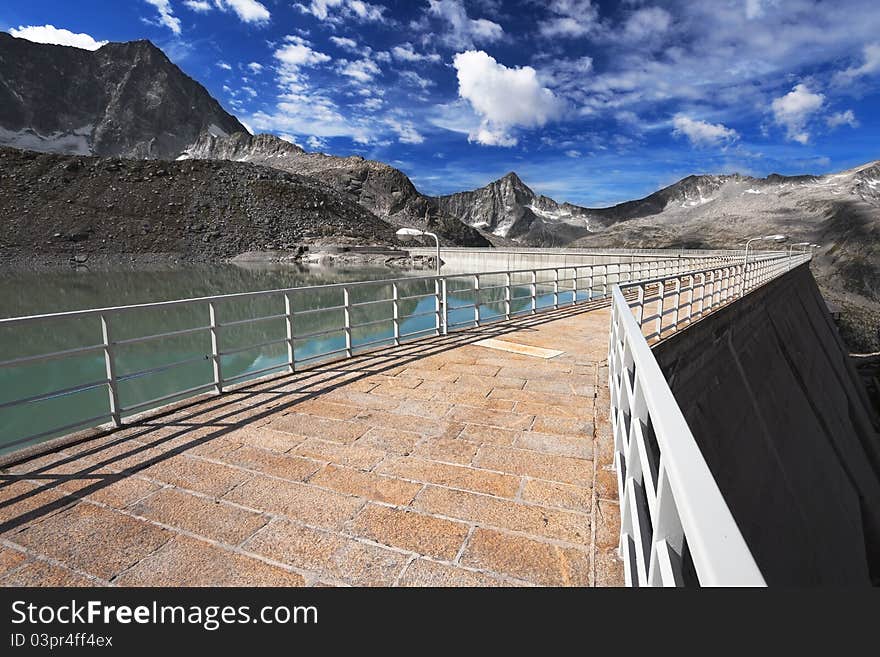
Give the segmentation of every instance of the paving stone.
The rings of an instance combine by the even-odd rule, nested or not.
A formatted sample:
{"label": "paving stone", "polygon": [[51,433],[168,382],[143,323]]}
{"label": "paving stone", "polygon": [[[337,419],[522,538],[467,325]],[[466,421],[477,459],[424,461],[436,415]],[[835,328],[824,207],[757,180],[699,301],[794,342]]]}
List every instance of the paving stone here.
{"label": "paving stone", "polygon": [[302,575],[248,556],[236,553],[192,538],[179,536],[119,576],[113,583],[124,586],[178,587],[182,586],[203,587],[227,587],[272,586],[297,587],[304,586],[305,580]]}
{"label": "paving stone", "polygon": [[[592,459],[593,453],[593,443],[592,436],[568,436],[539,433],[537,429],[533,431],[519,432],[512,446],[523,449],[528,449],[547,454],[585,459]],[[536,420],[536,427],[539,425]]]}
{"label": "paving stone", "polygon": [[503,573],[538,584],[548,586],[590,586],[590,556],[583,550],[559,546],[519,536],[514,536],[487,529],[477,528],[471,537],[461,559],[463,565]]}
{"label": "paving stone", "polygon": [[353,404],[343,404],[315,397],[299,402],[290,409],[298,413],[311,415],[331,419],[350,420],[355,418],[363,409],[360,408]]}
{"label": "paving stone", "polygon": [[505,587],[510,585],[507,581],[490,575],[426,559],[420,558],[413,561],[407,568],[399,583],[400,586],[413,587]]}
{"label": "paving stone", "polygon": [[577,437],[587,437],[592,438],[593,434],[593,427],[591,422],[580,419],[548,416],[544,417],[536,417],[534,424],[532,426],[532,431],[543,433]]}
{"label": "paving stone", "polygon": [[490,526],[503,528],[539,536],[544,536],[579,544],[588,542],[590,538],[590,521],[587,515],[535,506],[480,494],[432,486],[428,486],[415,499],[412,507],[426,512]]}
{"label": "paving stone", "polygon": [[597,469],[596,486],[597,495],[603,499],[616,501],[618,498],[618,479],[617,472],[603,468]]}
{"label": "paving stone", "polygon": [[473,462],[474,466],[520,475],[578,485],[591,484],[593,477],[593,464],[590,460],[539,453],[534,451],[510,448],[493,445],[482,445],[478,451]]}
{"label": "paving stone", "polygon": [[449,561],[454,559],[468,533],[468,525],[422,514],[409,510],[398,509],[374,504],[369,504],[358,514],[350,528],[353,533],[386,545]]}
{"label": "paving stone", "polygon": [[187,456],[177,455],[161,461],[141,471],[141,475],[183,488],[192,490],[216,497],[220,497],[235,486],[248,479],[254,475],[240,469],[216,463],[191,458]]}
{"label": "paving stone", "polygon": [[516,430],[472,424],[466,424],[459,438],[477,443],[489,443],[508,446],[513,445],[520,432]]}
{"label": "paving stone", "polygon": [[610,587],[621,587],[625,586],[625,579],[623,562],[617,553],[617,547],[597,549],[595,556],[595,586]]}
{"label": "paving stone", "polygon": [[514,401],[501,399],[491,399],[486,396],[475,393],[446,390],[434,393],[433,399],[446,402],[460,406],[469,406],[503,412],[509,412],[513,410],[515,403]]}
{"label": "paving stone", "polygon": [[530,428],[535,418],[530,415],[520,415],[515,413],[495,411],[487,409],[462,406],[456,406],[448,415],[449,419],[471,424],[494,426],[503,428],[524,430]]}
{"label": "paving stone", "polygon": [[423,486],[394,477],[381,476],[372,472],[366,472],[356,469],[327,465],[311,478],[309,483],[315,485],[333,489],[340,492],[358,496],[376,501],[405,506],[409,504]]}
{"label": "paving stone", "polygon": [[356,586],[391,586],[408,560],[406,554],[367,544],[329,532],[310,528],[287,521],[276,521],[261,530],[244,544],[246,549],[282,563]]}
{"label": "paving stone", "polygon": [[537,503],[543,505],[570,509],[586,513],[591,512],[592,498],[592,489],[588,487],[583,487],[555,482],[550,482],[538,479],[527,479],[522,491],[522,500]]}
{"label": "paving stone", "polygon": [[469,464],[478,450],[478,444],[467,440],[453,438],[429,437],[421,441],[412,451],[412,455],[433,460],[462,464]]}
{"label": "paving stone", "polygon": [[406,415],[422,417],[434,419],[439,419],[448,413],[452,406],[447,403],[432,401],[414,400],[410,399],[401,402],[393,412]]}
{"label": "paving stone", "polygon": [[293,448],[291,454],[334,463],[334,464],[367,470],[371,469],[385,457],[384,451],[363,446],[358,443],[347,445],[310,438]]}
{"label": "paving stone", "polygon": [[137,515],[235,546],[268,522],[268,518],[261,514],[175,489],[164,489],[131,507],[130,511]]}
{"label": "paving stone", "polygon": [[[558,404],[546,402],[534,401],[516,401],[515,412],[522,414],[534,415],[539,418],[551,417],[575,418],[587,421],[592,419],[594,410],[592,399],[583,400],[579,398],[574,398],[578,401],[570,404]],[[543,396],[533,395],[539,399]]]}
{"label": "paving stone", "polygon": [[620,531],[620,508],[618,503],[607,500],[599,500],[597,506],[597,529],[595,543],[598,548],[611,548],[619,545]]}
{"label": "paving stone", "polygon": [[230,432],[223,437],[227,441],[275,451],[285,453],[304,441],[304,437],[296,436],[289,433],[274,430],[268,426],[253,427],[245,426]]}
{"label": "paving stone", "polygon": [[225,463],[281,478],[297,481],[305,480],[320,468],[320,463],[313,460],[286,454],[281,454],[245,445],[218,458]]}
{"label": "paving stone", "polygon": [[309,437],[345,443],[352,443],[369,429],[369,426],[361,422],[338,420],[330,419],[295,413],[291,413],[278,417],[274,417],[269,426],[273,429],[309,438]]}
{"label": "paving stone", "polygon": [[43,485],[38,486],[25,481],[2,482],[0,486],[0,535],[13,534],[41,520],[77,503],[77,499],[52,487],[47,488]]}
{"label": "paving stone", "polygon": [[53,558],[77,570],[86,572],[106,580],[110,579],[157,549],[172,537],[170,532],[151,524],[108,509],[83,502],[56,515],[51,516],[15,535],[11,540],[40,554]]}
{"label": "paving stone", "polygon": [[352,404],[358,406],[361,411],[368,408],[378,410],[390,410],[394,408],[398,405],[399,401],[378,395],[371,392],[367,393],[359,392],[353,389],[349,386],[331,391],[325,394],[327,399],[339,404]]}
{"label": "paving stone", "polygon": [[[78,491],[85,492],[88,499],[119,509],[123,508],[159,490],[160,486],[137,476],[128,475],[114,481],[110,480],[99,487],[89,490],[90,486],[79,486]],[[74,487],[67,489],[74,493]]]}
{"label": "paving stone", "polygon": [[373,450],[379,450],[398,455],[409,455],[422,438],[421,434],[415,432],[382,427],[370,429],[356,444],[361,447]]}
{"label": "paving stone", "polygon": [[26,564],[14,571],[0,577],[0,586],[19,587],[93,587],[101,583],[60,566],[43,561],[36,560]]}
{"label": "paving stone", "polygon": [[494,377],[499,373],[500,367],[491,365],[480,365],[473,363],[464,364],[452,362],[453,363],[447,363],[442,366],[441,371],[454,372],[461,374],[486,376],[489,377]]}
{"label": "paving stone", "polygon": [[485,376],[473,374],[462,374],[456,382],[456,388],[461,389],[465,386],[479,388],[503,388],[522,389],[525,383],[524,379],[508,377],[494,376]]}
{"label": "paving stone", "polygon": [[7,547],[0,547],[0,576],[4,575],[13,569],[19,566],[27,560],[27,556],[23,553]]}
{"label": "paving stone", "polygon": [[308,524],[333,529],[340,529],[347,520],[351,519],[364,503],[362,499],[303,484],[259,476],[255,477],[229,492],[223,499],[259,511],[281,514]]}
{"label": "paving stone", "polygon": [[514,498],[521,482],[518,477],[468,467],[446,464],[415,457],[391,458],[381,465],[378,471],[383,473],[414,480],[448,487],[457,488],[499,496]]}

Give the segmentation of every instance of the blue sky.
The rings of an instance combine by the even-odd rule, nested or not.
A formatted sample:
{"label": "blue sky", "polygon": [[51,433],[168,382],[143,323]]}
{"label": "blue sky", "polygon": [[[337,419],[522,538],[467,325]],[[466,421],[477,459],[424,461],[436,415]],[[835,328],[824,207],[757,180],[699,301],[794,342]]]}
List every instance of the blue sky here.
{"label": "blue sky", "polygon": [[279,134],[307,148],[340,155],[357,154],[391,163],[406,172],[423,192],[437,194],[479,187],[513,169],[538,192],[583,205],[600,206],[643,196],[690,173],[824,173],[880,158],[880,8],[878,0],[743,0],[598,2],[591,0],[30,0],[5,0],[0,6],[0,28],[33,39],[96,48],[99,42],[149,38],[254,131]]}

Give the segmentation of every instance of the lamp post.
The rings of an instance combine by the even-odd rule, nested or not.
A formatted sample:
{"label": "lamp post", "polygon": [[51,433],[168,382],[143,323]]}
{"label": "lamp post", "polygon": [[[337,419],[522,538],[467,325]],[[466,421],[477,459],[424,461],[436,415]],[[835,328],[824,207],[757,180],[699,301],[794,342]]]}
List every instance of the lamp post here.
{"label": "lamp post", "polygon": [[440,245],[438,236],[433,233],[412,228],[401,228],[396,232],[396,236],[402,241],[406,242],[416,237],[428,236],[434,239],[436,247],[436,272],[439,276],[441,267],[440,250]]}
{"label": "lamp post", "polygon": [[781,241],[786,239],[787,236],[780,234],[771,235],[751,238],[747,241],[745,249],[743,272],[741,291],[740,297],[744,296],[747,280],[747,272],[749,253],[749,249],[752,242],[757,241]]}

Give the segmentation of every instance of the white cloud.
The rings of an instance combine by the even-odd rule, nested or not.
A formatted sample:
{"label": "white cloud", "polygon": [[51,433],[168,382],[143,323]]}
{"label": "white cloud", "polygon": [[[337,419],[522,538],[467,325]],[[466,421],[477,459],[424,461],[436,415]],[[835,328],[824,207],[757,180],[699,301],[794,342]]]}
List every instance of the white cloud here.
{"label": "white cloud", "polygon": [[212,10],[212,4],[207,0],[185,0],[184,5],[191,10],[198,13],[206,13]]}
{"label": "white cloud", "polygon": [[481,119],[480,128],[468,138],[481,144],[510,146],[516,144],[517,140],[510,132],[512,128],[541,126],[562,115],[564,104],[553,92],[541,85],[536,72],[532,67],[507,68],[483,51],[468,51],[456,55],[454,60],[459,86],[458,92],[460,97],[467,100]]}
{"label": "white cloud", "polygon": [[[265,5],[256,0],[185,0],[184,5],[196,13],[206,13],[216,8],[225,12],[232,12],[237,15],[240,20],[246,23],[263,24],[270,20],[271,14]],[[163,2],[167,4],[167,0],[146,0],[150,2]]]}
{"label": "white cloud", "polygon": [[851,67],[843,71],[838,72],[835,76],[834,81],[839,84],[847,84],[855,80],[860,77],[880,71],[880,42],[866,45],[863,49],[863,63],[858,66]]}
{"label": "white cloud", "polygon": [[801,83],[794,87],[792,91],[787,94],[772,101],[771,108],[776,123],[786,128],[786,135],[788,139],[804,144],[808,143],[810,135],[806,130],[806,126],[812,114],[821,109],[825,98],[823,94],[811,92],[805,84]]}
{"label": "white cloud", "polygon": [[395,59],[402,61],[411,62],[426,61],[437,62],[441,61],[440,55],[436,53],[425,54],[419,53],[414,50],[413,43],[406,42],[392,48],[391,53]]}
{"label": "white cloud", "polygon": [[358,43],[354,40],[350,38],[345,37],[341,37],[331,36],[329,40],[339,47],[346,50],[353,52],[358,52],[359,50]]}
{"label": "white cloud", "polygon": [[652,38],[667,32],[672,22],[672,15],[664,9],[657,7],[648,7],[639,9],[631,14],[624,25],[623,37],[630,41],[637,41]]}
{"label": "white cloud", "polygon": [[435,85],[435,83],[431,80],[423,77],[416,72],[407,70],[400,72],[400,76],[404,81],[413,86],[425,90]]}
{"label": "white cloud", "polygon": [[415,128],[411,121],[400,121],[394,118],[386,119],[386,123],[398,136],[398,142],[417,145],[424,142],[424,138]]}
{"label": "white cloud", "polygon": [[159,15],[158,20],[159,24],[163,25],[177,35],[181,34],[181,24],[180,19],[175,16],[169,0],[145,0],[146,3],[151,5],[157,10]]}
{"label": "white cloud", "polygon": [[381,73],[380,67],[372,61],[368,59],[362,59],[354,61],[340,60],[340,73],[345,76],[364,84],[371,82],[375,77]]}
{"label": "white cloud", "polygon": [[313,0],[308,4],[293,5],[304,13],[310,14],[320,20],[335,23],[340,23],[346,18],[362,22],[385,22],[385,7],[379,6],[360,0]]}
{"label": "white cloud", "polygon": [[702,120],[694,119],[682,114],[678,114],[673,118],[674,134],[687,137],[694,146],[703,147],[715,147],[729,144],[738,139],[738,132],[721,124],[712,124]]}
{"label": "white cloud", "polygon": [[98,41],[86,33],[74,33],[66,29],[53,27],[55,26],[49,24],[41,26],[21,26],[9,29],[9,33],[16,37],[39,43],[69,46],[94,51],[108,43],[107,41]]}
{"label": "white cloud", "polygon": [[826,120],[827,125],[831,128],[847,125],[854,128],[859,126],[859,124],[855,116],[853,111],[851,109],[834,113],[827,117]]}
{"label": "white cloud", "polygon": [[326,140],[313,135],[308,138],[306,142],[310,149],[317,151],[326,148],[327,144]]}
{"label": "white cloud", "polygon": [[565,151],[565,156],[571,158],[580,158],[582,154],[580,151],[574,149],[570,149]]}
{"label": "white cloud", "polygon": [[255,74],[260,74],[263,70],[263,65],[257,62],[251,62],[246,66]]}
{"label": "white cloud", "polygon": [[223,61],[219,61],[216,65],[217,67],[227,71],[232,70],[232,66],[227,63]]}
{"label": "white cloud", "polygon": [[226,10],[231,10],[243,21],[249,23],[263,23],[268,21],[271,17],[269,10],[260,2],[256,0],[214,0],[216,5],[220,8]]}
{"label": "white cloud", "polygon": [[504,30],[498,23],[485,19],[473,19],[469,17],[462,1],[458,0],[429,0],[428,12],[446,23],[448,29],[443,33],[442,38],[449,46],[459,49],[473,49],[477,43],[491,43],[496,42],[504,36]]}
{"label": "white cloud", "polygon": [[330,61],[331,57],[321,52],[312,49],[310,42],[298,36],[291,35],[284,38],[285,44],[276,49],[273,55],[281,64],[284,67],[295,69],[305,66],[311,66]]}
{"label": "white cloud", "polygon": [[542,36],[550,38],[572,38],[585,36],[596,30],[599,25],[598,21],[599,13],[597,8],[593,6],[591,0],[552,0],[547,7],[550,17],[539,23],[539,31]]}

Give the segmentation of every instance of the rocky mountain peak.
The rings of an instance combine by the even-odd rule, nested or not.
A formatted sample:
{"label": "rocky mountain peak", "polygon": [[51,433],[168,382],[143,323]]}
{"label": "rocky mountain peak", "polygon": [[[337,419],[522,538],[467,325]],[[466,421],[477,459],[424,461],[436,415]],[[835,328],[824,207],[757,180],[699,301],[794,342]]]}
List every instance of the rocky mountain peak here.
{"label": "rocky mountain peak", "polygon": [[95,51],[32,42],[0,32],[0,144],[39,151],[86,155],[90,154],[161,159],[174,159],[204,132],[228,135],[247,131],[236,118],[227,113],[205,88],[174,65],[158,47],[146,40],[108,44]]}

